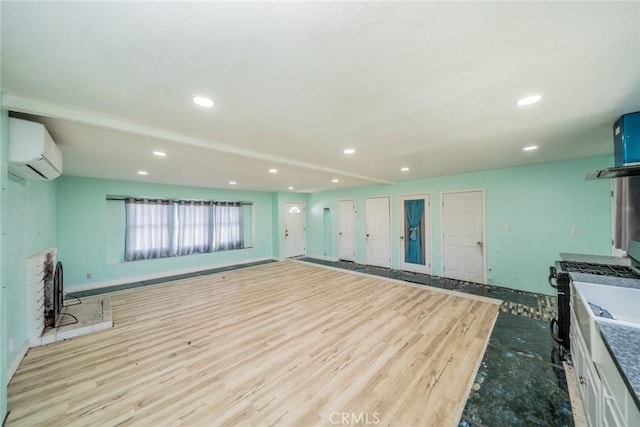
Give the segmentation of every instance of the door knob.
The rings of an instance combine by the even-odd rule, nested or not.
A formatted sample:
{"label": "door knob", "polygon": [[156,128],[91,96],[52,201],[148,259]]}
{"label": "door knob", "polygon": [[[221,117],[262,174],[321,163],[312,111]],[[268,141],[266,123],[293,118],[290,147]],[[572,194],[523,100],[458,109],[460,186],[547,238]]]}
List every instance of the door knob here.
{"label": "door knob", "polygon": [[477,245],[480,245],[478,246],[483,247],[483,242],[481,241],[477,241]]}
{"label": "door knob", "polygon": [[400,236],[400,239],[403,240],[404,240],[404,236]]}
{"label": "door knob", "polygon": [[341,232],[339,232],[339,235],[341,236],[344,234]]}

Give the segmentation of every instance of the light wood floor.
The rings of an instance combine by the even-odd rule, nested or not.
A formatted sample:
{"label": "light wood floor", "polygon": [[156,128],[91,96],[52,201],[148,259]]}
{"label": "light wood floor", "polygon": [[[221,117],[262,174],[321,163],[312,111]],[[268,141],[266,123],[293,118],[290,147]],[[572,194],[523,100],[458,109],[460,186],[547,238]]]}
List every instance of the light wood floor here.
{"label": "light wood floor", "polygon": [[8,425],[76,425],[95,426],[118,425],[274,425],[295,426],[355,424],[442,426],[457,424],[500,306],[479,298],[409,286],[389,280],[294,262],[281,262],[118,293],[112,297],[115,328],[30,350],[8,388]]}

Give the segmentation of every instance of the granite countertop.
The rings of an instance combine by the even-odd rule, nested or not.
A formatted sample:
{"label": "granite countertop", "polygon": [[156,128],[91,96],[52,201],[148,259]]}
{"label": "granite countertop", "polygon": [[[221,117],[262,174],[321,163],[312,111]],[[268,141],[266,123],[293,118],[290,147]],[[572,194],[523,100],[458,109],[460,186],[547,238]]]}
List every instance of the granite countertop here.
{"label": "granite countertop", "polygon": [[573,281],[576,282],[591,283],[600,285],[624,287],[627,288],[640,289],[640,279],[620,278],[614,277],[573,272],[569,274]]}
{"label": "granite countertop", "polygon": [[631,259],[624,257],[605,256],[591,255],[580,254],[564,253],[560,253],[560,256],[563,261],[576,262],[580,262],[600,264],[604,264],[622,266],[631,266]]}
{"label": "granite countertop", "polygon": [[640,364],[638,363],[640,352],[640,328],[628,326],[612,324],[606,322],[596,321],[606,347],[612,358],[630,392],[634,399],[636,405],[640,410]]}

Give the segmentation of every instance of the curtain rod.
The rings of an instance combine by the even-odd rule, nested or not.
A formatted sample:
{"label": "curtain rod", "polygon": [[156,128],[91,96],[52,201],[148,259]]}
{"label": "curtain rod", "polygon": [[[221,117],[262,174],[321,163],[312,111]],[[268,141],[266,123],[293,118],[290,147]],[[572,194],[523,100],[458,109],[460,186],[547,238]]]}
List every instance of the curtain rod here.
{"label": "curtain rod", "polygon": [[247,201],[234,201],[212,200],[201,200],[189,199],[173,198],[151,197],[130,196],[114,195],[107,195],[105,200],[116,201],[123,201],[127,199],[140,199],[159,200],[175,202],[186,201],[194,201],[198,202],[205,201],[203,202],[234,203],[239,203],[243,205],[253,205],[255,202]]}

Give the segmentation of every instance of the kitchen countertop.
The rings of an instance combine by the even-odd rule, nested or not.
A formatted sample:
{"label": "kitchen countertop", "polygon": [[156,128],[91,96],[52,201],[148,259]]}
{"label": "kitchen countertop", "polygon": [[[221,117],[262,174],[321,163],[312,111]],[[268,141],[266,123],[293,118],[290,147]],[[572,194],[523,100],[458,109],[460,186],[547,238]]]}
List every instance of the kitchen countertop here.
{"label": "kitchen countertop", "polygon": [[640,410],[640,364],[638,363],[640,352],[640,328],[613,324],[597,321],[597,324],[606,347],[632,396],[638,409]]}
{"label": "kitchen countertop", "polygon": [[602,285],[623,287],[627,288],[640,289],[640,279],[621,278],[609,276],[597,275],[573,272],[569,274],[573,281],[576,282],[590,283]]}
{"label": "kitchen countertop", "polygon": [[560,256],[563,261],[578,262],[601,264],[613,265],[622,266],[631,266],[631,259],[624,257],[605,256],[591,255],[579,254],[567,253],[560,253]]}

